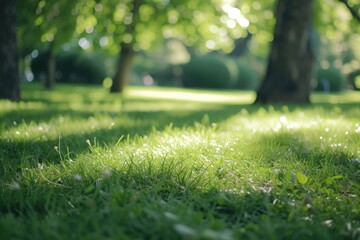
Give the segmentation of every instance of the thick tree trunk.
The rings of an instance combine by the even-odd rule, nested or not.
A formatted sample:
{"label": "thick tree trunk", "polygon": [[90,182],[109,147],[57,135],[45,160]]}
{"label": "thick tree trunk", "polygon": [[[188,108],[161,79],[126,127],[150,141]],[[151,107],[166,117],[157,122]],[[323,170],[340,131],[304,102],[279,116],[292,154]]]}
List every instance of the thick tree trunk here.
{"label": "thick tree trunk", "polygon": [[15,0],[2,0],[0,3],[0,20],[1,24],[0,31],[0,99],[8,99],[17,101],[20,100],[19,80],[18,63],[18,55],[16,41],[16,25]]}
{"label": "thick tree trunk", "polygon": [[310,38],[311,32],[313,4],[313,0],[278,0],[276,15],[276,22],[273,41],[266,74],[262,85],[257,94],[256,103],[274,103],[278,102],[285,103],[310,103],[311,84],[314,59]]}
{"label": "thick tree trunk", "polygon": [[49,45],[46,53],[47,61],[46,72],[45,87],[48,89],[52,88],[55,84],[55,79],[56,63],[54,54],[53,45],[51,42],[50,45]]}
{"label": "thick tree trunk", "polygon": [[133,49],[131,45],[129,44],[123,44],[125,43],[121,44],[121,50],[119,56],[117,68],[116,73],[113,79],[113,83],[111,87],[110,92],[114,93],[118,92],[122,93],[127,84],[130,76],[132,63],[135,54]]}

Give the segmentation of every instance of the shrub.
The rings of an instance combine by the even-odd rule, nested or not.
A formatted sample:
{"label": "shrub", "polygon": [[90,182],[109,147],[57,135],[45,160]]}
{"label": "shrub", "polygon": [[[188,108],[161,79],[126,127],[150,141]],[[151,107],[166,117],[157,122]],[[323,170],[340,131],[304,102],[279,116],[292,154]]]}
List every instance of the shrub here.
{"label": "shrub", "polygon": [[345,79],[340,70],[333,67],[331,67],[327,69],[320,69],[317,71],[316,80],[317,82],[315,90],[318,91],[326,91],[324,92],[330,91],[334,92],[342,90],[345,83]]}
{"label": "shrub", "polygon": [[[106,75],[103,57],[93,54],[88,54],[81,51],[73,50],[66,51],[62,50],[57,53],[55,57],[56,61],[56,73],[55,75],[56,81],[66,83],[96,83],[101,84]],[[39,56],[31,61],[31,69],[34,75],[35,79],[43,79],[46,74],[46,67],[47,61],[45,52],[40,52]]]}
{"label": "shrub", "polygon": [[184,65],[183,70],[183,83],[185,87],[213,88],[226,88],[232,86],[236,81],[238,74],[238,69],[234,61],[226,57],[213,54],[207,55],[193,58],[190,62]]}
{"label": "shrub", "polygon": [[103,80],[106,76],[105,70],[103,64],[101,64],[105,61],[98,61],[101,59],[95,57],[94,55],[84,54],[80,54],[77,58],[74,65],[75,69],[74,68],[75,75],[76,73],[78,77],[78,81],[84,83],[90,83],[101,84]]}
{"label": "shrub", "polygon": [[356,70],[352,72],[348,75],[348,78],[353,87],[353,89],[359,91],[360,89],[360,69]]}
{"label": "shrub", "polygon": [[238,76],[235,83],[233,87],[238,89],[249,90],[255,90],[259,87],[260,83],[260,79],[258,75],[254,69],[248,64],[242,61],[236,61],[236,62],[238,69]]}
{"label": "shrub", "polygon": [[149,73],[154,79],[157,83],[158,85],[163,86],[182,86],[183,70],[182,66],[180,65],[176,65],[168,64],[164,66],[166,67],[160,68],[156,68],[150,71]]}
{"label": "shrub", "polygon": [[45,51],[41,50],[40,52],[39,50],[39,55],[31,61],[30,66],[31,70],[34,75],[34,80],[44,80],[46,73],[47,57]]}

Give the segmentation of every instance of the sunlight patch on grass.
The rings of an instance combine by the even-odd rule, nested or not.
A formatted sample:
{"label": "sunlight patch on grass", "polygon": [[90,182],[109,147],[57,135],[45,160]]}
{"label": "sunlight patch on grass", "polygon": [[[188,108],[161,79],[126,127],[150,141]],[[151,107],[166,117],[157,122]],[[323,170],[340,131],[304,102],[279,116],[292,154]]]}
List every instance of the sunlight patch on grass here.
{"label": "sunlight patch on grass", "polygon": [[231,91],[227,92],[221,91],[190,90],[185,89],[163,88],[153,88],[149,89],[141,88],[134,88],[134,87],[127,90],[126,97],[131,99],[134,98],[139,98],[159,100],[177,100],[184,101],[199,102],[231,104],[250,104],[255,100],[255,96],[254,92],[246,91]]}
{"label": "sunlight patch on grass", "polygon": [[359,103],[360,105],[360,91],[345,91],[347,92],[335,93],[316,93],[312,94],[311,99],[314,103],[327,103],[332,104],[351,103]]}

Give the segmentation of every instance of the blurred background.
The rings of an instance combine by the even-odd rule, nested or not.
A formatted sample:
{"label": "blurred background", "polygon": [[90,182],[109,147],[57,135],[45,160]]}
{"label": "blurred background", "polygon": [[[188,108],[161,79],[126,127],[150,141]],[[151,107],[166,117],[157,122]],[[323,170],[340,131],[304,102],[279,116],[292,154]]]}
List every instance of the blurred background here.
{"label": "blurred background", "polygon": [[[172,0],[78,0],[29,0],[16,2],[17,22],[17,39],[19,48],[21,81],[26,82],[41,82],[50,89],[55,83],[97,84],[107,88],[112,88],[114,76],[125,73],[124,85],[167,86],[191,88],[258,90],[267,67],[269,48],[272,41],[275,21],[274,12],[276,1],[270,0],[194,0],[190,1]],[[359,23],[346,5],[337,0],[314,0],[314,9],[313,26],[311,32],[311,47],[316,56],[316,61],[312,87],[315,91],[332,92],[347,89],[360,89],[360,44]],[[355,1],[348,0],[348,4],[358,11],[360,5]],[[119,86],[119,92],[124,86]]]}

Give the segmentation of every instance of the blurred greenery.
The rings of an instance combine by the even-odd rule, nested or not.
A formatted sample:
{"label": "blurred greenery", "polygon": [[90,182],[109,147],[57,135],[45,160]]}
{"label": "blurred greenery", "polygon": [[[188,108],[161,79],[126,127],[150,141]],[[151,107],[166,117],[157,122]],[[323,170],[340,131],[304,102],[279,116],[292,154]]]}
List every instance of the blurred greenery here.
{"label": "blurred greenery", "polygon": [[[78,48],[65,50],[61,49],[55,56],[56,62],[56,68],[55,77],[57,82],[62,83],[77,83],[102,84],[103,80],[107,75],[106,68],[105,64],[108,59],[104,54],[97,52],[85,52]],[[35,80],[40,80],[44,81],[46,74],[47,69],[46,68],[47,59],[45,51],[40,51],[38,56],[31,61],[31,70],[34,75]]]}
{"label": "blurred greenery", "polygon": [[185,87],[205,88],[226,89],[256,90],[259,86],[260,82],[260,78],[248,59],[244,57],[242,58],[236,58],[213,53],[207,55],[203,55],[199,57],[195,57],[181,68],[183,68],[182,80]]}
{"label": "blurred greenery", "polygon": [[184,86],[187,87],[210,88],[228,88],[233,85],[236,81],[238,76],[238,71],[236,63],[230,59],[224,56],[218,56],[213,54],[209,54],[204,56],[193,58],[189,63],[184,66]]}
{"label": "blurred greenery", "polygon": [[343,90],[346,85],[345,79],[343,75],[340,70],[333,67],[326,69],[318,69],[317,71],[316,80],[317,78],[317,83],[316,90],[319,91],[330,92],[328,91],[337,92]]}
{"label": "blurred greenery", "polygon": [[260,85],[260,77],[256,70],[255,69],[250,63],[248,59],[238,59],[236,62],[238,70],[238,76],[236,81],[233,87],[237,89],[250,90],[257,90]]}
{"label": "blurred greenery", "polygon": [[[273,37],[273,28],[275,21],[273,12],[275,1],[256,0],[228,1],[218,0],[206,1],[198,0],[189,2],[177,1],[143,1],[139,10],[139,16],[135,17],[129,13],[134,2],[130,0],[119,2],[107,0],[101,2],[93,0],[69,1],[30,0],[17,2],[18,20],[18,37],[24,75],[26,80],[31,81],[30,62],[42,57],[36,51],[40,53],[53,44],[58,56],[64,55],[64,49],[75,46],[85,53],[78,52],[77,64],[73,58],[65,68],[83,68],[78,81],[83,82],[101,83],[100,78],[114,76],[115,58],[120,50],[120,42],[134,42],[134,47],[138,54],[134,64],[133,72],[130,84],[137,85],[144,85],[144,76],[147,84],[171,86],[181,86],[184,80],[182,66],[192,59],[201,58],[210,52],[218,54],[220,58],[233,50],[235,40],[244,38],[249,34],[253,35],[246,46],[247,51],[240,61],[238,84],[224,83],[233,80],[225,79],[221,87],[230,86],[238,88],[253,89],[257,87],[266,66],[269,45]],[[350,82],[344,86],[356,86],[351,74],[360,69],[359,28],[346,7],[338,1],[315,0],[315,9],[313,38],[314,52],[317,56],[318,65],[323,69],[335,66]],[[61,81],[70,82],[68,70],[64,70],[58,65],[60,72],[65,72]],[[126,32],[125,27],[129,24],[134,24],[133,32]],[[352,0],[348,3],[356,9],[359,4]],[[39,79],[38,70],[33,73]],[[212,79],[208,85],[214,87]],[[99,52],[108,59],[106,62]],[[253,59],[247,63],[244,59]],[[223,69],[224,64],[218,66]],[[256,71],[256,77],[252,70]]]}

